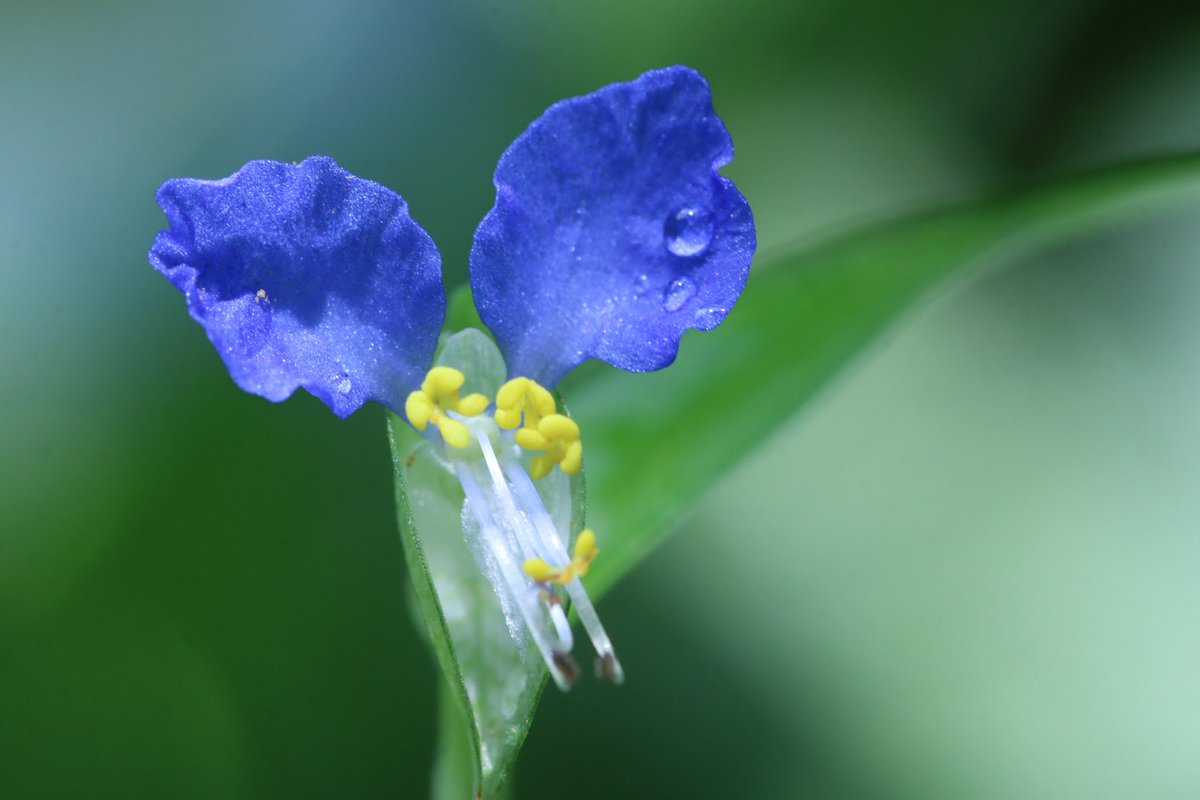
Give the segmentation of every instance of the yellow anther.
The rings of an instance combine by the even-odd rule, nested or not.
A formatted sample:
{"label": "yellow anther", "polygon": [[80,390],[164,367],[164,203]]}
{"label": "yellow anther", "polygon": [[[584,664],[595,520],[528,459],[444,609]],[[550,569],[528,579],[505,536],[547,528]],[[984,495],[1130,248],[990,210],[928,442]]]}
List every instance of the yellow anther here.
{"label": "yellow anther", "polygon": [[580,470],[582,465],[582,456],[583,448],[581,440],[577,439],[568,444],[565,449],[562,460],[559,462],[561,470],[565,473],[571,475],[577,474]]}
{"label": "yellow anther", "polygon": [[522,448],[533,450],[545,450],[549,448],[549,441],[537,430],[533,428],[521,428],[515,434],[515,440]]}
{"label": "yellow anther", "polygon": [[460,449],[466,448],[470,442],[470,433],[463,423],[440,414],[435,423],[444,441],[451,446]]}
{"label": "yellow anther", "polygon": [[435,410],[435,403],[423,391],[413,391],[406,400],[405,409],[407,417],[412,425],[419,430],[424,430]]}
{"label": "yellow anther", "polygon": [[585,528],[578,536],[574,548],[574,561],[583,565],[583,571],[579,574],[585,574],[587,567],[599,552],[596,543],[596,537],[593,531],[589,528]]}
{"label": "yellow anther", "polygon": [[550,473],[554,465],[554,459],[548,454],[543,454],[533,459],[531,463],[531,474],[534,479],[539,479],[543,478]]}
{"label": "yellow anther", "polygon": [[543,418],[537,426],[538,432],[551,441],[560,439],[570,441],[579,439],[579,427],[574,421],[565,415],[557,414],[552,414]]}
{"label": "yellow anther", "polygon": [[541,478],[548,474],[556,462],[566,474],[577,474],[582,466],[582,444],[578,425],[570,418],[560,414],[550,414],[541,418],[535,429],[528,427],[518,430],[515,435],[516,443],[527,450],[546,451],[535,457],[531,464],[531,473],[534,478]]}
{"label": "yellow anther", "polygon": [[447,412],[453,411],[463,416],[476,416],[485,410],[489,403],[486,396],[476,393],[461,398],[459,391],[466,379],[461,371],[450,367],[437,366],[430,369],[419,389],[410,393],[406,400],[405,411],[410,422],[417,430],[423,431],[431,421],[438,429],[444,441],[451,446],[459,449],[466,448],[470,442],[470,433],[463,423],[447,416]]}
{"label": "yellow anther", "polygon": [[576,540],[573,559],[564,568],[556,568],[539,558],[527,559],[523,565],[524,572],[534,581],[540,583],[553,583],[564,585],[576,578],[587,575],[591,563],[599,552],[594,532],[589,527],[580,532]]}
{"label": "yellow anther", "polygon": [[485,395],[478,393],[473,393],[460,399],[458,403],[457,411],[464,416],[472,417],[477,415],[486,409],[489,403],[488,399]]}
{"label": "yellow anther", "polygon": [[421,391],[433,397],[442,397],[456,394],[466,379],[461,371],[450,367],[436,366],[430,369],[421,385]]}
{"label": "yellow anther", "polygon": [[549,582],[553,582],[562,575],[562,570],[556,569],[540,558],[532,558],[526,560],[523,565],[523,569],[526,574],[536,582],[542,583]]}
{"label": "yellow anther", "polygon": [[524,423],[527,428],[536,428],[542,417],[556,413],[556,404],[551,393],[533,380],[525,377],[517,377],[503,384],[497,392],[495,418],[498,425],[505,430],[516,428],[522,424],[522,414]]}

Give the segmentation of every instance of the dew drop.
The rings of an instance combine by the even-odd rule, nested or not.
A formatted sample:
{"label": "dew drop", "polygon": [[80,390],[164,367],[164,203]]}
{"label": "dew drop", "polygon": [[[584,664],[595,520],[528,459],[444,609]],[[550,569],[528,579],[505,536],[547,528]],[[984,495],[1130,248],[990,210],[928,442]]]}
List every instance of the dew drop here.
{"label": "dew drop", "polygon": [[684,257],[696,256],[704,252],[710,244],[714,229],[712,215],[705,210],[686,207],[667,217],[664,226],[664,238],[667,249],[674,255]]}
{"label": "dew drop", "polygon": [[671,283],[664,295],[663,305],[666,311],[675,311],[690,299],[695,292],[695,287],[692,281],[686,277],[680,277]]}
{"label": "dew drop", "polygon": [[706,307],[697,311],[694,316],[694,322],[696,326],[702,329],[710,329],[718,324],[727,310],[719,307]]}
{"label": "dew drop", "polygon": [[641,274],[635,281],[634,290],[635,296],[644,296],[650,287],[650,277],[646,274]]}
{"label": "dew drop", "polygon": [[334,376],[332,381],[334,390],[342,394],[346,394],[350,392],[352,385],[349,375],[345,372],[341,372]]}

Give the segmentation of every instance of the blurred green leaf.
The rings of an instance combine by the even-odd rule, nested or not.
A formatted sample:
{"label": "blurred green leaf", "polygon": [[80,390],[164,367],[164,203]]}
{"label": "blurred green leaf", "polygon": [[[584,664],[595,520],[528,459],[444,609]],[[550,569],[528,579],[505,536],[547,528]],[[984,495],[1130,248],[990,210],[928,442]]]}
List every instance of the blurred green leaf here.
{"label": "blurred green leaf", "polygon": [[614,370],[593,371],[565,384],[587,445],[589,524],[597,531],[603,551],[588,577],[589,592],[602,594],[654,547],[700,496],[798,410],[879,335],[938,287],[971,274],[983,264],[1200,195],[1200,155],[1192,154],[1131,163],[992,198],[866,227],[822,246],[764,258],[754,270],[744,294],[725,324],[709,335],[689,335],[675,364],[661,372],[636,376]]}

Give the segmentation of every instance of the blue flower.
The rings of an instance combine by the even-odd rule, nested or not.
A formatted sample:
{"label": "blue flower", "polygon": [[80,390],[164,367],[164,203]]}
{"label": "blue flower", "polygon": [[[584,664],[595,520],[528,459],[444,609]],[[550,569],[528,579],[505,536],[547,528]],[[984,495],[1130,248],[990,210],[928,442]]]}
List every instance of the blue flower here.
{"label": "blue flower", "polygon": [[431,364],[446,313],[439,254],[400,196],[375,183],[352,176],[327,157],[315,156],[297,165],[255,160],[224,180],[175,179],[165,182],[156,196],[171,226],[158,234],[148,257],[184,295],[190,315],[202,325],[239,387],[277,402],[303,386],[343,418],[371,400],[402,414],[446,453],[468,500],[463,533],[505,607],[531,632],[556,682],[571,683],[570,633],[560,604],[545,601],[557,591],[569,595],[601,658],[603,674],[620,681],[620,666],[579,581],[598,551],[593,533],[583,531],[567,554],[568,532],[556,529],[533,483],[554,471],[575,474],[584,458],[579,427],[558,409],[550,390],[571,369],[592,357],[633,372],[661,369],[673,362],[685,329],[711,330],[723,320],[744,287],[756,242],[751,209],[733,184],[716,171],[732,159],[732,141],[713,107],[704,77],[687,67],[671,67],[552,106],[505,151],[495,172],[496,202],[477,229],[470,260],[471,285],[479,312],[503,353],[509,381],[462,397],[468,377],[453,366]]}
{"label": "blue flower", "polygon": [[405,200],[381,185],[350,175],[329,158],[316,156],[296,166],[268,161],[252,161],[231,177],[217,181],[174,179],[163,184],[156,196],[171,226],[158,234],[148,258],[185,296],[190,315],[203,326],[238,386],[273,401],[284,400],[302,386],[344,418],[370,399],[398,409],[408,389],[420,381],[434,353],[446,309],[439,254],[430,236],[409,217]]}

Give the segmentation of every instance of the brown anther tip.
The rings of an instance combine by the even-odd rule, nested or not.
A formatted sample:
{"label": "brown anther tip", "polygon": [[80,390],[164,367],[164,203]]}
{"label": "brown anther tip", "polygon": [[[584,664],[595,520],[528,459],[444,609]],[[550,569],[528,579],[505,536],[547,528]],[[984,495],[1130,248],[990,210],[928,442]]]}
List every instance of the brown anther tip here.
{"label": "brown anther tip", "polygon": [[541,599],[550,606],[555,606],[562,605],[562,599],[554,591],[544,590],[541,593]]}
{"label": "brown anther tip", "polygon": [[552,659],[556,667],[562,672],[565,679],[568,684],[573,684],[578,681],[580,674],[579,668],[572,656],[568,653],[556,650],[552,652]]}
{"label": "brown anther tip", "polygon": [[598,656],[594,663],[596,678],[607,680],[613,683],[620,683],[621,679],[617,672],[617,664],[614,654],[610,651]]}

